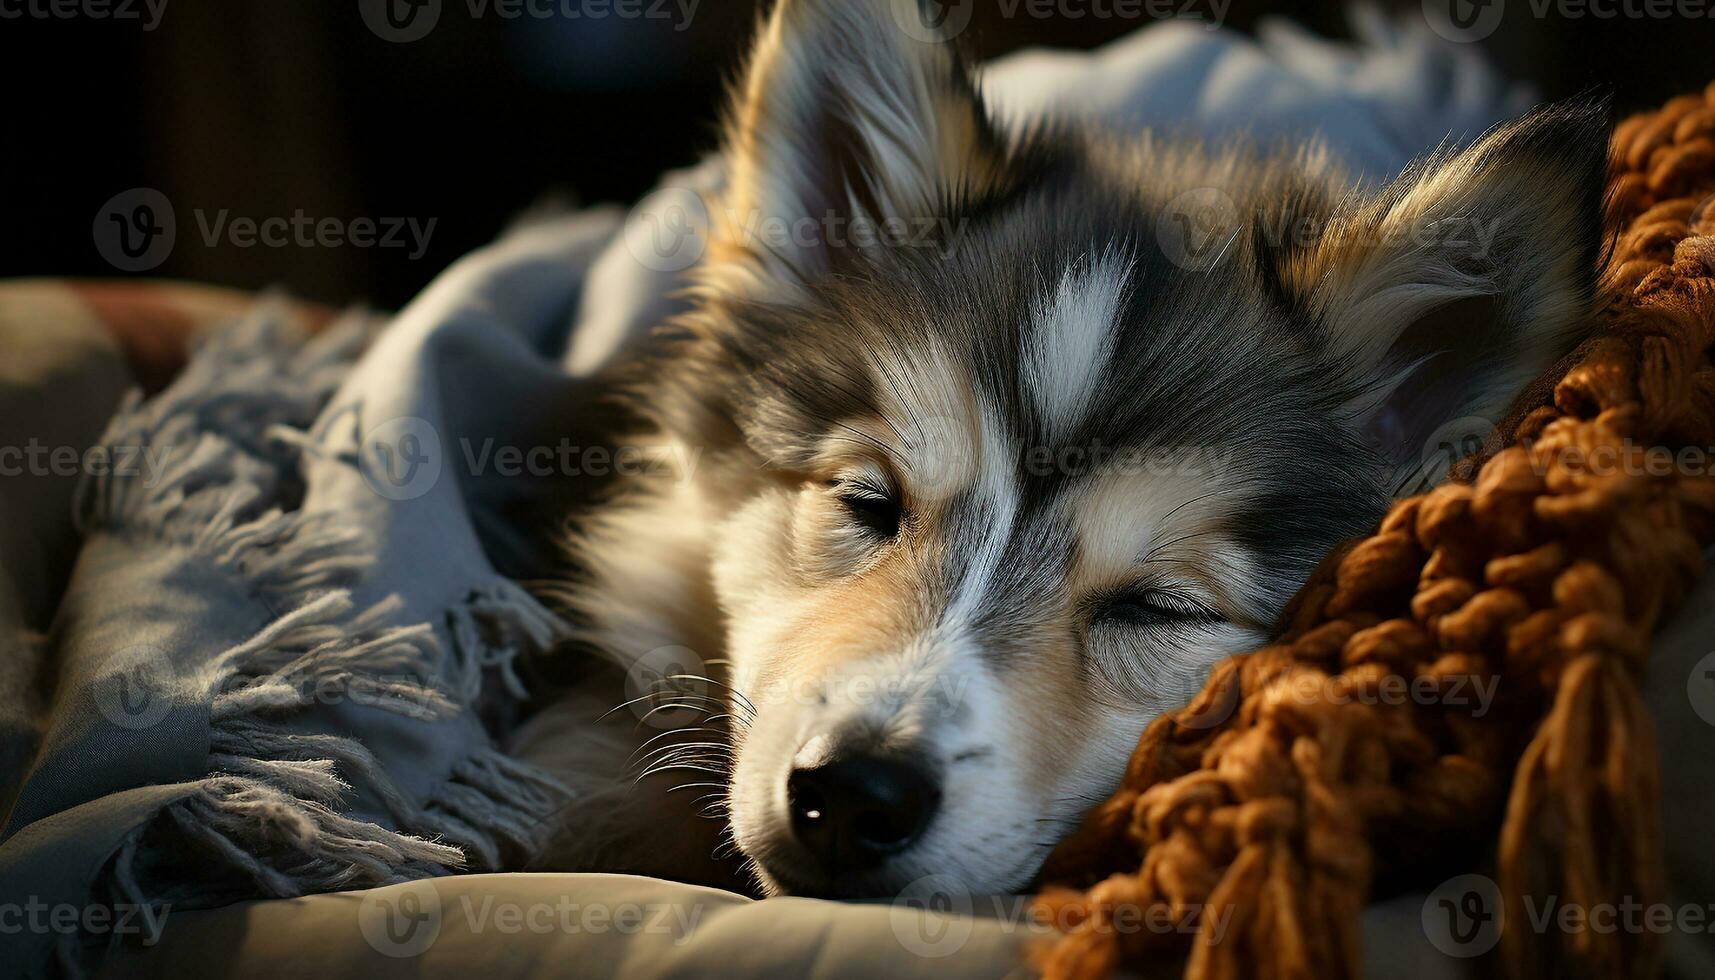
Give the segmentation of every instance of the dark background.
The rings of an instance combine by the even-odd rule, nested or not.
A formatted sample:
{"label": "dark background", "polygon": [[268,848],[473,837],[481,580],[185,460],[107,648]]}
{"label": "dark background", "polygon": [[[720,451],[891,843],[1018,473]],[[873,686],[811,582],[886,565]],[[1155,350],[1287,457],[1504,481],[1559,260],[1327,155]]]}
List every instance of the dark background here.
{"label": "dark background", "polygon": [[[52,15],[52,0],[0,0],[0,35],[0,80],[5,101],[0,176],[4,223],[0,275],[117,276],[95,245],[91,226],[106,201],[133,187],[155,187],[174,203],[180,242],[163,265],[145,274],[253,288],[279,283],[318,301],[396,306],[451,260],[494,237],[517,212],[545,199],[590,203],[636,199],[663,169],[692,162],[713,145],[724,83],[736,67],[757,15],[753,0],[702,0],[686,31],[660,20],[472,17],[466,0],[446,0],[434,29],[422,40],[393,44],[365,26],[357,0],[169,0],[154,31],[135,21]],[[1535,15],[1532,0],[1506,1],[1502,25],[1478,46],[1511,76],[1531,81],[1550,99],[1606,86],[1623,111],[1648,107],[1715,79],[1715,19]],[[234,216],[405,217],[437,220],[427,253],[413,260],[404,249],[203,246],[191,214],[226,209]],[[1142,26],[1140,19],[1006,19],[995,0],[979,0],[976,20],[964,39],[985,58],[1032,44],[1089,47]],[[1263,15],[1286,12],[1325,35],[1346,35],[1341,5],[1233,1],[1225,26],[1248,31]],[[1391,6],[1421,23],[1420,0],[1400,0]],[[1615,11],[1624,0],[1593,0]]]}

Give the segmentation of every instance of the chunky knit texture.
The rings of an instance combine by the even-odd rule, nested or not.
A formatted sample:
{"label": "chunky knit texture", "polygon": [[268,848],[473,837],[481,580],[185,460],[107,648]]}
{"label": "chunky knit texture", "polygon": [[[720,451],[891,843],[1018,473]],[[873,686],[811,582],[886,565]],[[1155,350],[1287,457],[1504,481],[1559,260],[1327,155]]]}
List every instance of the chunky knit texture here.
{"label": "chunky knit texture", "polygon": [[[1602,332],[1501,429],[1504,441],[1455,469],[1453,482],[1394,506],[1376,533],[1333,555],[1296,600],[1278,644],[1222,662],[1189,707],[1158,718],[1143,735],[1119,789],[1051,859],[1036,910],[1065,930],[1038,957],[1048,978],[1090,978],[1182,960],[1187,977],[1342,977],[1360,972],[1359,913],[1373,890],[1492,867],[1503,894],[1506,922],[1526,923],[1525,895],[1573,904],[1663,897],[1656,757],[1651,722],[1637,688],[1654,629],[1694,584],[1715,531],[1715,482],[1707,459],[1686,466],[1679,451],[1715,447],[1715,123],[1715,85],[1621,124],[1612,137],[1610,219],[1616,238],[1603,271]],[[1502,928],[1500,952],[1509,975],[1647,976],[1660,960],[1653,932],[1549,932]],[[1184,930],[1124,928],[1140,905],[1188,924]],[[1469,693],[1473,682],[1498,685],[1488,712]]]}

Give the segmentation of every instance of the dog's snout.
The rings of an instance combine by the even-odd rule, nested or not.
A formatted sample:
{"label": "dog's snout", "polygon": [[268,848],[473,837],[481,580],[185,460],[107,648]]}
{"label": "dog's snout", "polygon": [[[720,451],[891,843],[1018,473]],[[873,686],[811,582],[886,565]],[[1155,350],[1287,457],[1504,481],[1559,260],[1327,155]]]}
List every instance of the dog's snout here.
{"label": "dog's snout", "polygon": [[796,767],[790,774],[787,787],[794,836],[819,860],[826,875],[872,868],[914,843],[931,821],[940,802],[940,786],[924,760],[916,757],[858,753],[839,756],[816,765]]}

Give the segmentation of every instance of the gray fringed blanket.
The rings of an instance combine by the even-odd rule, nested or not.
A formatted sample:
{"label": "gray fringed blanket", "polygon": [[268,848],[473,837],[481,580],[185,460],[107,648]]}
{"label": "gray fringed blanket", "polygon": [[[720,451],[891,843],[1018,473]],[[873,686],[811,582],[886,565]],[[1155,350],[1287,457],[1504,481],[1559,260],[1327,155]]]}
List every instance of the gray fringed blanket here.
{"label": "gray fringed blanket", "polygon": [[29,896],[20,914],[42,917],[0,937],[70,954],[79,932],[122,935],[98,922],[60,929],[51,910],[102,905],[129,916],[146,939],[163,909],[376,885],[451,871],[513,867],[527,857],[567,792],[550,777],[499,752],[482,723],[525,695],[513,661],[554,643],[557,621],[496,565],[527,571],[538,548],[514,538],[531,506],[562,506],[553,478],[523,480],[465,464],[478,447],[550,445],[579,435],[585,389],[556,365],[587,271],[619,219],[599,211],[522,230],[455,267],[384,331],[355,315],[308,341],[287,323],[281,304],[264,302],[246,320],[212,336],[170,388],[150,401],[129,398],[99,441],[112,465],[87,467],[76,510],[85,539],[48,643],[56,657],[53,702],[45,735],[7,816],[0,872],[7,896]]}
{"label": "gray fringed blanket", "polygon": [[[569,792],[545,773],[507,756],[495,743],[525,693],[515,662],[555,642],[557,621],[515,582],[543,572],[544,526],[589,489],[571,469],[519,473],[503,463],[530,449],[602,445],[583,375],[670,310],[680,271],[632,252],[618,212],[595,211],[525,227],[449,270],[386,327],[356,315],[306,342],[268,302],[207,342],[181,377],[159,397],[126,401],[101,441],[108,466],[88,466],[77,509],[84,537],[36,685],[0,683],[0,698],[27,688],[47,694],[41,738],[25,771],[0,780],[0,793],[15,786],[0,842],[0,939],[6,963],[29,973],[78,964],[81,948],[158,928],[160,912],[248,898],[358,888],[463,870],[515,867],[528,854]],[[1094,115],[1120,126],[1177,125],[1213,138],[1238,129],[1298,139],[1319,131],[1356,172],[1382,180],[1443,138],[1467,139],[1524,104],[1492,77],[1422,35],[1401,36],[1373,21],[1363,50],[1336,49],[1278,24],[1260,44],[1181,23],[1141,32],[1095,56],[1020,55],[985,76],[991,103],[1017,117],[1051,110]],[[709,166],[673,179],[701,191],[715,186],[719,169]]]}

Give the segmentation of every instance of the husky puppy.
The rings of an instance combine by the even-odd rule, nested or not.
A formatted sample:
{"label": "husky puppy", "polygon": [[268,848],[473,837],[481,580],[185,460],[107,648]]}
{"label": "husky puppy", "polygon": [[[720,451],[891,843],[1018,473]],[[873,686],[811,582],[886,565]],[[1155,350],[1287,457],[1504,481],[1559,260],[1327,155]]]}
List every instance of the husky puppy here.
{"label": "husky puppy", "polygon": [[[696,278],[694,307],[629,361],[622,381],[648,441],[695,468],[632,480],[575,526],[575,575],[562,590],[585,642],[625,671],[666,650],[686,652],[714,679],[643,697],[645,707],[692,712],[682,732],[586,720],[565,726],[585,757],[586,792],[550,865],[713,880],[684,782],[705,785],[743,871],[761,892],[847,897],[892,895],[923,875],[951,875],[977,894],[1026,887],[1053,844],[1117,783],[1140,732],[1155,714],[1186,701],[1214,661],[1265,641],[1281,608],[1332,545],[1367,530],[1449,420],[1500,417],[1527,382],[1572,348],[1589,322],[1599,248],[1606,126],[1599,106],[1548,108],[1493,131],[1465,150],[1431,156],[1385,187],[1360,187],[1315,145],[1275,150],[1116,135],[1064,121],[1011,125],[990,111],[956,51],[925,36],[909,0],[782,0],[767,21],[735,93],[726,134],[727,181]],[[624,700],[612,682],[591,700],[603,711]],[[652,775],[638,783],[623,773],[627,758]]]}

